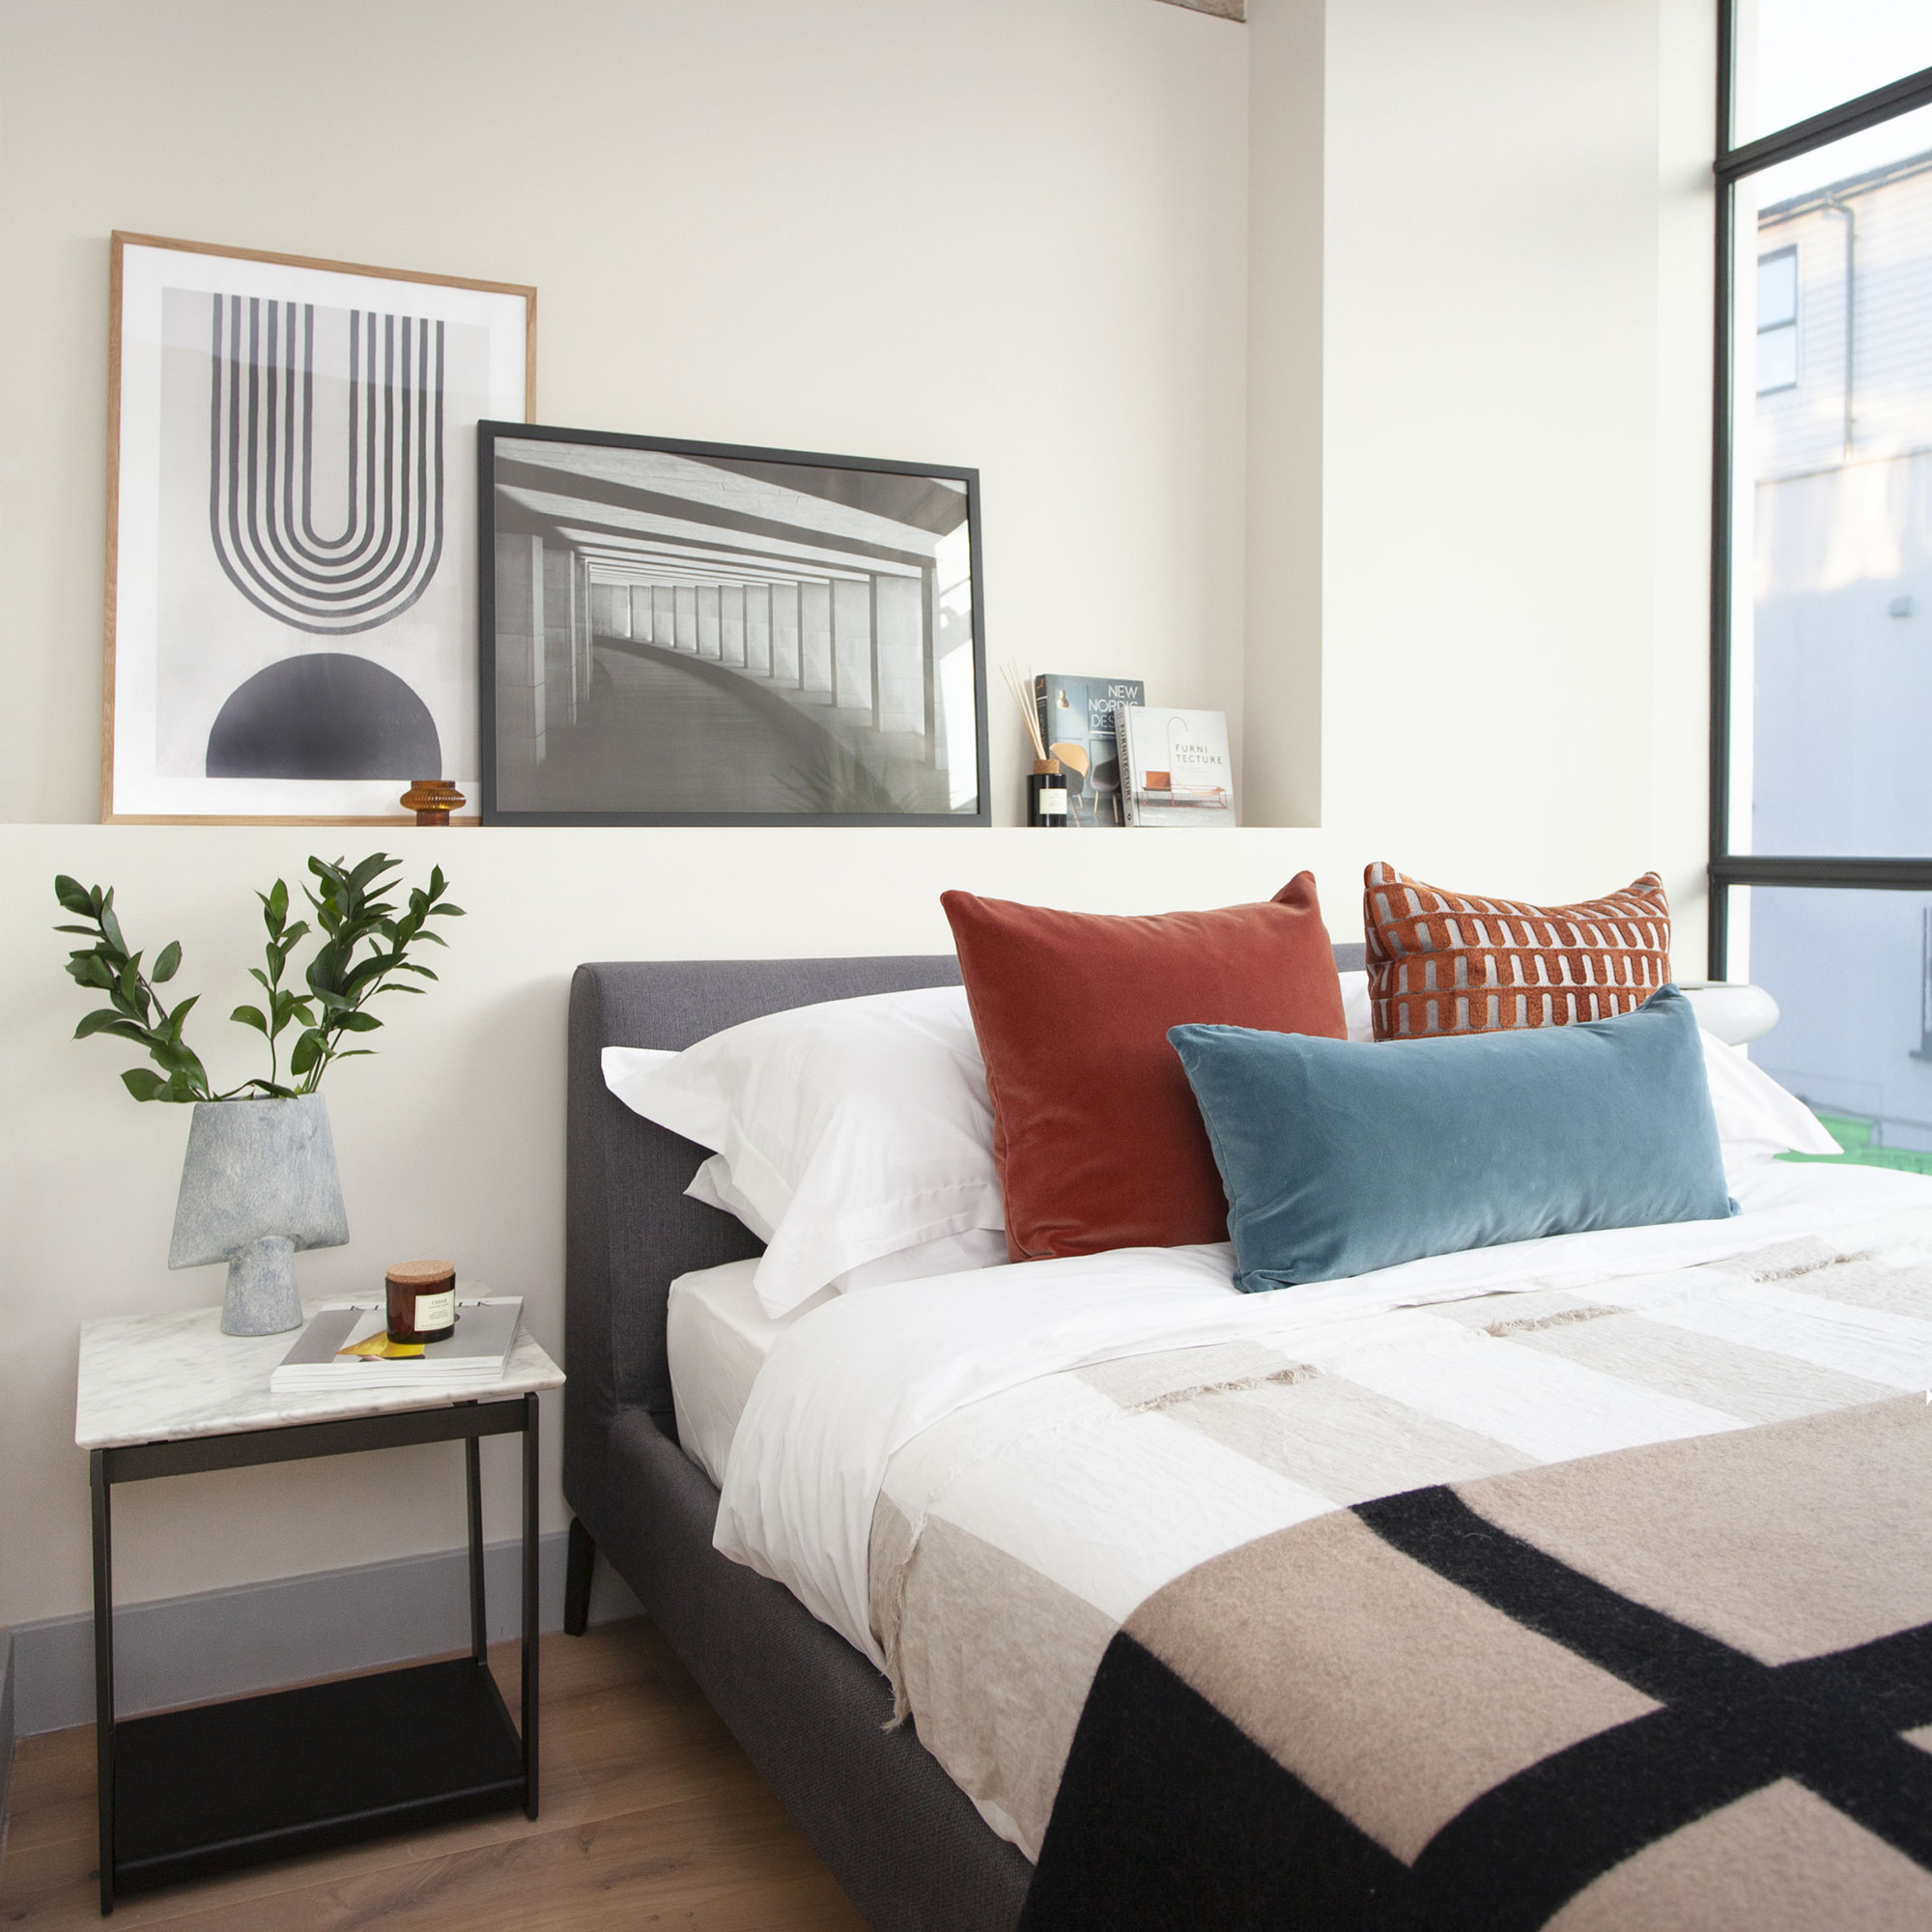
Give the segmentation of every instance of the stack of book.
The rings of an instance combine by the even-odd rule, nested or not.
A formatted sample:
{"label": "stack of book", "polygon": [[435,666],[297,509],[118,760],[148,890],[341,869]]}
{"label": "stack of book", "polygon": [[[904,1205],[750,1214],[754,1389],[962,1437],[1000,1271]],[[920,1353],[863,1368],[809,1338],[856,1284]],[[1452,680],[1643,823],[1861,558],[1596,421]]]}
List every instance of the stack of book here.
{"label": "stack of book", "polygon": [[311,1317],[293,1348],[270,1378],[272,1394],[413,1389],[446,1390],[488,1385],[502,1380],[520,1325],[522,1298],[487,1296],[457,1301],[455,1332],[445,1340],[424,1344],[399,1344],[387,1341],[385,1304],[357,1302],[324,1308]]}

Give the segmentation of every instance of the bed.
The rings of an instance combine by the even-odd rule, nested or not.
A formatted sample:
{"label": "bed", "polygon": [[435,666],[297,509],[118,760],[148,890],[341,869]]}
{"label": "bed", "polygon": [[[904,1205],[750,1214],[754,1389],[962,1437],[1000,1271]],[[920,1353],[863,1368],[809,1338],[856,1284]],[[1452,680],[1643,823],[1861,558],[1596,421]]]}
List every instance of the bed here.
{"label": "bed", "polygon": [[[1883,1813],[1932,1769],[1912,1726],[1931,1723],[1910,1508],[1930,1428],[1901,1392],[1932,1381],[1932,1228],[1911,1178],[1779,1165],[1753,1178],[1745,1236],[1633,1228],[1547,1261],[1442,1256],[1327,1298],[1335,1333],[1283,1296],[1229,1297],[1201,1259],[1042,1264],[1099,1309],[1094,1336],[1037,1328],[1008,1279],[995,1346],[965,1325],[928,1402],[916,1371],[933,1316],[829,1314],[762,1377],[756,1320],[732,1313],[733,1270],[759,1247],[738,1222],[683,1195],[704,1153],[615,1102],[598,1069],[605,1045],[678,1048],[754,1015],[829,999],[954,983],[949,958],[584,966],[572,988],[565,1494],[576,1516],[568,1621],[581,1627],[592,1544],[626,1579],[871,1924],[888,1928],[1197,1922],[1279,1924],[1282,1873],[1251,1873],[1257,1820],[1294,1815],[1297,1854],[1341,1876],[1293,1922],[1373,1924],[1412,1874],[1381,1846],[1430,1841],[1442,1794],[1403,1795],[1414,1814],[1363,1818],[1397,1803],[1365,1737],[1388,1759],[1429,1759],[1418,1713],[1456,1701],[1414,1659],[1404,1698],[1359,1699],[1370,1672],[1333,1631],[1394,1658],[1407,1634],[1360,1599],[1364,1574],[1392,1604],[1448,1579],[1493,1610],[1496,1628],[1467,1631],[1462,1682],[1507,1655],[1526,1713],[1542,1695],[1555,1713],[1488,1770],[1508,1793],[1548,1759],[1581,1694],[1562,1660],[1540,1690],[1526,1663],[1594,1640],[1537,1621],[1565,1592],[1545,1576],[1526,1603],[1466,1566],[1470,1502],[1501,1520],[1642,1519],[1697,1492],[1799,1494],[1788,1469],[1836,1468],[1855,1484],[1853,1544],[1800,1552],[1854,1579],[1832,1613],[1855,1622],[1901,1577],[1873,1640],[1908,1650],[1890,1728],[1829,1800],[1883,1843],[1892,1917],[1918,1923],[1932,1849]],[[1543,1924],[1556,1907],[1523,1874],[1646,1870],[1641,1804],[1582,1843],[1546,1844],[1548,1804],[1507,1860],[1451,1841],[1408,1907],[1417,1922]],[[1350,1703],[1345,1744],[1310,1761],[1299,1741],[1341,1736],[1329,1714],[1238,1682],[1253,1634],[1217,1662],[1174,1616],[1190,1591],[1239,1607],[1260,1556],[1286,1565],[1301,1597],[1362,1608],[1300,1631],[1283,1682],[1327,1675]],[[1064,1474],[1081,1461],[1197,1469],[1196,1492],[1146,1534],[1115,1520],[1079,1551],[1082,1495]],[[1186,1826],[1165,1905],[1108,1892],[1122,1870],[1120,1820],[1166,1811]],[[701,1421],[696,1385],[672,1390],[667,1305],[682,1276],[678,1321],[709,1325],[737,1383]],[[1585,1702],[1609,1731],[1677,1713],[1674,1688],[1623,1681],[1613,1642]],[[1796,1843],[1817,1819],[1747,1809],[1744,1838],[1704,1852],[1708,1872],[1755,1868],[1765,1832]],[[1765,1517],[1744,1540],[1776,1550],[1826,1512],[1809,1492],[1790,1521]],[[1417,1370],[1466,1384],[1473,1433],[1439,1395],[1416,1396]],[[791,1453],[802,1423],[841,1406],[817,1465]],[[1718,1783],[1685,1795],[1653,1836],[1723,1803]],[[1612,1923],[1643,1920],[1643,1893],[1590,1892]],[[1122,1284],[1151,1297],[1138,1341],[1112,1312]],[[713,1548],[714,1534],[753,1544],[765,1577]],[[1465,1736],[1436,1743],[1452,1785],[1472,1754]],[[1577,1546],[1569,1577],[1632,1558]],[[1315,1469],[1330,1441],[1357,1443],[1348,1469]],[[1239,1727],[1288,1740],[1272,1757],[1241,1747]],[[724,1503],[709,1477],[741,1426]],[[957,1477],[970,1464],[992,1473],[977,1507]],[[942,1281],[923,1299],[941,1317],[964,1295]],[[868,1430],[891,1405],[909,1409],[896,1435]],[[1411,1521],[1389,1499],[1424,1498],[1435,1516]],[[1571,1609],[1593,1632],[1608,1612],[1593,1598]],[[1630,1492],[1568,1492],[1607,1472]],[[1506,1581],[1525,1560],[1516,1544],[1494,1557]],[[1118,1575],[1120,1547],[1138,1543],[1139,1572]],[[1703,1667],[1747,1670],[1721,1643]],[[1052,1710],[1056,1683],[1094,1686]],[[1161,1748],[1136,1748],[1154,1711]],[[1224,1794],[1190,1813],[1188,1790]],[[1000,1649],[1003,1621],[1028,1635]]]}
{"label": "bed", "polygon": [[564,1492],[574,1516],[574,1623],[588,1586],[588,1541],[624,1579],[868,1922],[892,1932],[1003,1932],[1018,1922],[1033,1867],[987,1825],[907,1726],[890,1730],[894,1694],[879,1671],[777,1584],[718,1554],[711,1545],[719,1492],[678,1447],[666,1345],[668,1285],[681,1274],[756,1254],[759,1243],[737,1222],[683,1194],[706,1151],[629,1113],[605,1088],[599,1057],[607,1044],[679,1048],[762,1013],[832,999],[959,982],[954,957],[585,964],[574,977],[569,1015],[566,1340],[573,1383],[565,1410]]}

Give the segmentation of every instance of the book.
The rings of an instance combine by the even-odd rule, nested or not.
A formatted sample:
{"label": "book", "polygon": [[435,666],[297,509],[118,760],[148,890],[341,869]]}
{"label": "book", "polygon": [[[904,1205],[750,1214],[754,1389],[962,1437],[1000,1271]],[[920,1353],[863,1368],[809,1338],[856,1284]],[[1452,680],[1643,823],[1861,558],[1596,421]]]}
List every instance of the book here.
{"label": "book", "polygon": [[1123,825],[1115,712],[1120,705],[1145,702],[1145,685],[1143,680],[1041,673],[1034,679],[1040,732],[1050,756],[1058,756],[1068,779],[1070,824],[1110,829]]}
{"label": "book", "polygon": [[422,1387],[441,1389],[487,1385],[501,1380],[519,1330],[523,1298],[484,1296],[457,1300],[455,1332],[446,1340],[422,1344],[398,1344],[387,1341],[385,1302],[355,1302],[323,1308],[313,1316],[269,1380],[271,1393],[309,1393]]}
{"label": "book", "polygon": [[1229,829],[1236,823],[1225,712],[1123,704],[1115,718],[1122,742],[1122,794],[1128,825],[1193,829]]}

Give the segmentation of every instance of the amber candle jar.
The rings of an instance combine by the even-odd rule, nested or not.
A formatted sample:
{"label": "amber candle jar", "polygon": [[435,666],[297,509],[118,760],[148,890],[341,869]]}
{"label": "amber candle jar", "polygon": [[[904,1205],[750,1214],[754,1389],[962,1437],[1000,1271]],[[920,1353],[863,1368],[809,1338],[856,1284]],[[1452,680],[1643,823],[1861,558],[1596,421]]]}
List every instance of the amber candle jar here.
{"label": "amber candle jar", "polygon": [[386,1273],[386,1331],[390,1342],[427,1344],[449,1338],[455,1326],[455,1272],[452,1264],[442,1261],[423,1261],[398,1264]]}

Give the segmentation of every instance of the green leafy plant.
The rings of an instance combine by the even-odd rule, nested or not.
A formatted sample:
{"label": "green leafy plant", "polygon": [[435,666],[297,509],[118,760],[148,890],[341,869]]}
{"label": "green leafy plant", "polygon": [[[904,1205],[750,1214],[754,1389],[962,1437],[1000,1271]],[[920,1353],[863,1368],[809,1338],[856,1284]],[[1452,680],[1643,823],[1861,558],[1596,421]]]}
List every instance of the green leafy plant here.
{"label": "green leafy plant", "polygon": [[[402,883],[388,877],[403,862],[376,852],[355,866],[311,857],[307,865],[317,886],[303,889],[313,918],[290,921],[291,895],[284,880],[259,894],[267,935],[265,966],[249,970],[267,997],[262,1005],[238,1005],[230,1018],[264,1036],[270,1050],[270,1072],[216,1094],[202,1062],[182,1037],[197,995],[169,1008],[156,989],[173,980],[183,959],[178,940],[164,946],[144,974],[142,952],[129,951],[114,909],[114,892],[59,875],[54,890],[62,909],[83,923],[54,928],[93,942],[71,952],[65,969],[80,987],[105,995],[108,1003],[83,1016],[73,1037],[103,1034],[141,1045],[155,1064],[123,1072],[123,1083],[136,1100],[183,1103],[296,1096],[314,1093],[330,1064],[374,1050],[349,1044],[350,1037],[377,1031],[384,1022],[367,1008],[381,993],[426,991],[412,980],[437,980],[434,970],[408,955],[418,943],[446,944],[428,922],[464,913],[448,901],[441,867],[433,867],[427,888],[408,887],[405,910],[394,897]],[[321,940],[298,986],[284,983],[295,949],[313,935]],[[296,1029],[284,1079],[280,1042]]]}

